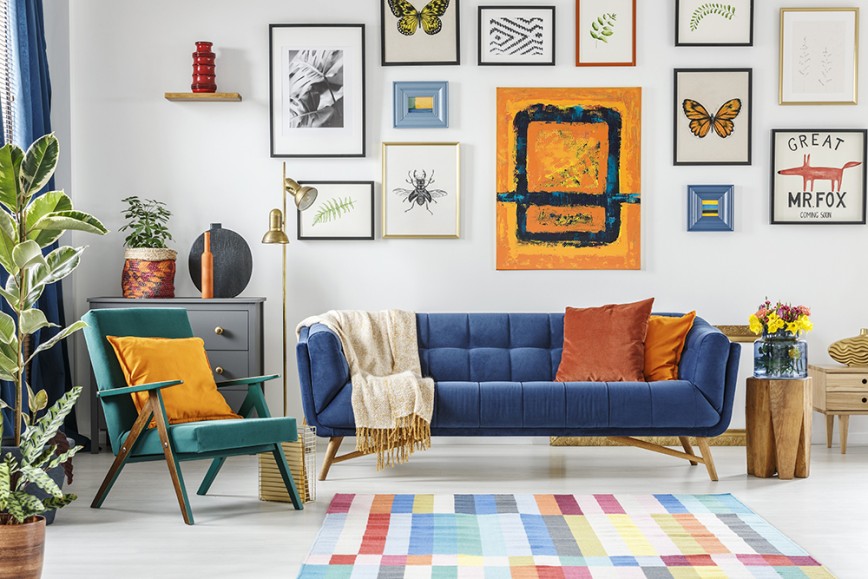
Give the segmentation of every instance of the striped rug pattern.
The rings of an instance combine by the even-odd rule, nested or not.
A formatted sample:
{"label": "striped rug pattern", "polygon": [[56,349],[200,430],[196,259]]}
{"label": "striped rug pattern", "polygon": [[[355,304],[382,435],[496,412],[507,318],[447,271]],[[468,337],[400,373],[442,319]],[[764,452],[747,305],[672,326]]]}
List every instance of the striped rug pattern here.
{"label": "striped rug pattern", "polygon": [[373,495],[336,494],[327,512],[326,519],[299,576],[307,578],[558,578],[618,577],[623,578],[778,577],[793,578],[825,578],[833,575],[792,541],[729,494],[713,495],[410,495]]}

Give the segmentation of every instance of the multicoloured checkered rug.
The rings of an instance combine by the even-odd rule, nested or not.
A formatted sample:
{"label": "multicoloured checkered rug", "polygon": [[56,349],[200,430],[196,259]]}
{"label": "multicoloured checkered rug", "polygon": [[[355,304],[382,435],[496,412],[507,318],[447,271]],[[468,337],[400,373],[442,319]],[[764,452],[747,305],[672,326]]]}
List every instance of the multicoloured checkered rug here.
{"label": "multicoloured checkered rug", "polygon": [[711,495],[369,495],[339,494],[332,501],[322,528],[300,573],[299,577],[348,578],[574,578],[607,577],[630,578],[780,577],[791,578],[833,577],[826,569],[780,532],[729,494]]}

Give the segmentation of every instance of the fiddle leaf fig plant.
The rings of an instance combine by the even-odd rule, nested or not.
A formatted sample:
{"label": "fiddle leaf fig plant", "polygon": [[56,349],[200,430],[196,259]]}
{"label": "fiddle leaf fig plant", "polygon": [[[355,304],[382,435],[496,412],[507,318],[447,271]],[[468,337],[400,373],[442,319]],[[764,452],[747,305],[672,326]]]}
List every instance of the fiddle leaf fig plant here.
{"label": "fiddle leaf fig plant", "polygon": [[[37,302],[47,286],[58,282],[72,273],[79,264],[84,247],[59,246],[46,254],[42,252],[66,231],[79,231],[101,235],[108,231],[99,220],[86,213],[74,210],[71,199],[62,191],[50,191],[36,197],[37,193],[47,184],[55,170],[59,153],[59,142],[52,133],[36,140],[26,152],[14,145],[8,144],[0,148],[0,265],[8,275],[5,286],[0,287],[0,293],[14,313],[14,317],[0,312],[0,379],[11,381],[15,385],[14,401],[0,401],[0,408],[11,406],[13,416],[14,446],[21,446],[23,426],[30,425],[23,440],[30,441],[30,432],[45,430],[47,426],[37,426],[36,415],[47,407],[48,397],[44,391],[34,392],[28,382],[26,369],[36,356],[85,326],[81,321],[75,322],[44,341],[31,352],[27,346],[29,336],[46,328],[56,328],[37,307]],[[41,453],[46,442],[54,436],[61,423],[55,419],[46,424],[54,430],[46,437],[34,434],[41,443],[37,451]],[[70,394],[81,391],[75,389],[62,398],[72,409],[77,393],[69,403]],[[23,412],[24,389],[28,392],[28,413]],[[0,480],[5,475],[0,462]],[[2,413],[0,413],[0,430],[2,430]]]}

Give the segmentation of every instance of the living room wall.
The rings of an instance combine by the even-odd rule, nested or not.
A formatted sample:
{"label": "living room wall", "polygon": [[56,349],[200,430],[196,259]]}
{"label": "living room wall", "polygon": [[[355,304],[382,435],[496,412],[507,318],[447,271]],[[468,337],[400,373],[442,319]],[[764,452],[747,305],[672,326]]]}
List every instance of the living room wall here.
{"label": "living room wall", "polygon": [[[866,225],[811,226],[769,225],[769,131],[773,128],[865,128],[868,105],[791,107],[777,105],[779,1],[756,1],[754,47],[743,48],[674,47],[674,1],[638,1],[638,65],[634,68],[575,68],[575,1],[550,0],[557,8],[557,65],[553,67],[477,67],[477,1],[461,1],[461,66],[380,67],[379,3],[347,0],[229,2],[225,0],[78,0],[46,3],[48,18],[62,31],[68,9],[69,78],[54,77],[56,126],[70,126],[71,136],[63,144],[71,166],[66,186],[77,206],[100,217],[113,232],[102,239],[78,236],[73,241],[90,246],[70,287],[74,317],[87,311],[87,297],[119,295],[122,263],[121,199],[132,194],[165,200],[174,214],[171,225],[178,251],[177,296],[196,295],[185,264],[192,241],[214,221],[238,232],[250,243],[255,271],[244,296],[266,296],[266,370],[280,370],[280,249],[258,243],[267,226],[268,210],[280,204],[281,160],[269,158],[268,24],[273,23],[362,23],[366,24],[367,158],[355,159],[287,159],[287,173],[297,179],[373,180],[377,182],[376,241],[295,241],[295,218],[291,215],[288,254],[288,314],[291,326],[306,316],[330,309],[406,309],[420,311],[547,311],[656,297],[655,311],[695,311],[714,324],[742,324],[765,295],[811,306],[816,329],[808,335],[811,362],[828,363],[827,344],[856,333],[868,320],[868,303],[864,298]],[[495,87],[547,87],[642,86],[642,266],[640,271],[495,271]],[[673,72],[673,68],[753,67],[753,164],[745,167],[675,167],[672,163]],[[459,141],[462,147],[461,236],[454,240],[380,239],[381,142],[385,141]],[[392,81],[448,80],[450,84],[450,128],[435,130],[392,129]],[[686,231],[687,184],[735,184],[735,231],[699,233]],[[163,92],[190,90],[190,54],[197,39],[215,42],[218,89],[242,93],[242,103],[180,103],[165,101]],[[300,415],[292,337],[290,341],[290,411]],[[66,57],[64,33],[48,38],[54,71]],[[77,344],[75,371],[79,383],[89,380],[83,343]],[[856,417],[851,424],[851,441],[868,441],[868,422]],[[732,427],[743,427],[743,395],[740,391]],[[78,407],[81,430],[87,431],[87,401]],[[743,348],[742,379],[750,372],[750,350]],[[280,408],[280,393],[272,387],[268,395],[272,409]],[[816,1],[788,0],[786,7],[817,5]],[[822,438],[822,422],[815,422],[815,440]]]}

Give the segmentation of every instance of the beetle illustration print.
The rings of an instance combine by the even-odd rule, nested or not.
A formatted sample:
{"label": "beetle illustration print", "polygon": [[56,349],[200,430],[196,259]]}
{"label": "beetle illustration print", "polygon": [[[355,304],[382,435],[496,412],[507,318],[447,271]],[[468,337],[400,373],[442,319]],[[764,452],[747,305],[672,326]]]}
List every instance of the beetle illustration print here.
{"label": "beetle illustration print", "polygon": [[408,171],[408,178],[405,180],[413,189],[397,188],[392,191],[410,204],[410,207],[404,213],[408,212],[417,206],[424,206],[427,211],[433,215],[433,213],[430,208],[430,203],[437,203],[436,199],[444,197],[449,193],[441,189],[428,189],[435,182],[433,169],[430,178],[423,169],[421,179],[418,174],[418,170]]}

